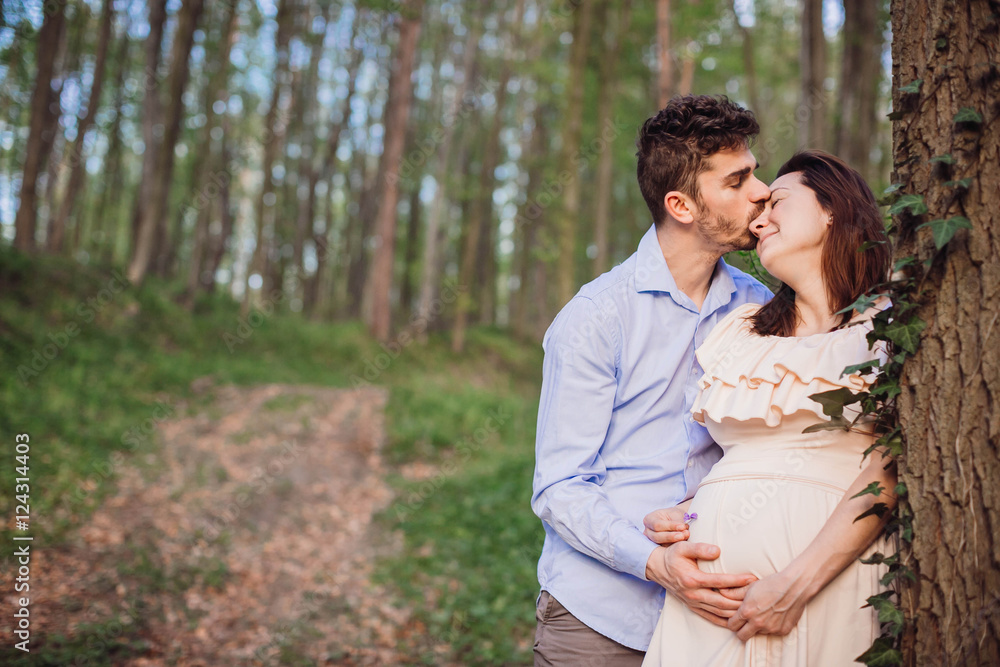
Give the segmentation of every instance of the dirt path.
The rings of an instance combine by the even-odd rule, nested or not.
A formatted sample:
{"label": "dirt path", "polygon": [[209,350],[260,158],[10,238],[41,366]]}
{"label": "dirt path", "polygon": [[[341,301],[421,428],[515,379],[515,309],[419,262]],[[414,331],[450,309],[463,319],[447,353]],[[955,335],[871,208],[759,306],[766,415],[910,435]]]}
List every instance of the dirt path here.
{"label": "dirt path", "polygon": [[[95,650],[107,653],[118,640],[139,638],[140,657],[114,657],[113,664],[140,665],[334,664],[341,665],[390,665],[408,662],[395,652],[409,625],[409,612],[390,605],[391,596],[370,580],[374,558],[398,547],[399,537],[376,534],[370,518],[392,500],[382,460],[384,391],[375,389],[343,390],[299,386],[271,385],[250,388],[220,387],[209,409],[160,423],[157,455],[132,456],[121,468],[116,492],[80,527],[67,547],[38,550],[38,582],[46,582],[33,602],[34,629],[44,634],[90,632]],[[119,621],[88,630],[84,625],[116,616]]]}

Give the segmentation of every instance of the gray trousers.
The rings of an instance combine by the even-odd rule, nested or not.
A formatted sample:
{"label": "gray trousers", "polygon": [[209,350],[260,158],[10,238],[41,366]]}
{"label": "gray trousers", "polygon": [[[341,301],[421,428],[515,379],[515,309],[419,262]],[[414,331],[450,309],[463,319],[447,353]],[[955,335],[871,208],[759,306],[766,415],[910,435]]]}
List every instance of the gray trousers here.
{"label": "gray trousers", "polygon": [[536,631],[534,647],[534,667],[602,667],[607,666],[640,667],[645,654],[640,651],[623,646],[586,626],[574,616],[546,591],[541,591],[536,610]]}

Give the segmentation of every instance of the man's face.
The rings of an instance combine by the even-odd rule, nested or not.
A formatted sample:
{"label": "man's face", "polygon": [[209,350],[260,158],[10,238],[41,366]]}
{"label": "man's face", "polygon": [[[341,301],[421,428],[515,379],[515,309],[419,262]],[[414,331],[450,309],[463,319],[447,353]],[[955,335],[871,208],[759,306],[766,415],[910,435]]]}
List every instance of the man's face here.
{"label": "man's face", "polygon": [[770,194],[769,188],[752,174],[758,165],[749,148],[719,151],[707,158],[708,168],[698,176],[699,196],[696,206],[696,223],[705,239],[718,245],[726,251],[754,249],[757,239],[750,233],[749,226],[763,211]]}

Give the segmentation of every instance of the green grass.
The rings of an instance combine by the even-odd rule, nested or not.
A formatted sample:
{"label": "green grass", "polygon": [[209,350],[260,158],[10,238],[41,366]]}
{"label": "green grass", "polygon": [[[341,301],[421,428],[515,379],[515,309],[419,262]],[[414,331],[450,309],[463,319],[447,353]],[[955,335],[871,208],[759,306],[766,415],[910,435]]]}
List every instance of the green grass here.
{"label": "green grass", "polygon": [[[67,537],[114,487],[113,456],[142,465],[143,453],[156,451],[154,422],[174,416],[182,399],[194,410],[211,410],[211,394],[193,391],[191,382],[209,375],[215,384],[285,383],[348,387],[369,383],[389,388],[387,461],[397,466],[420,459],[440,468],[430,482],[410,483],[394,473],[397,501],[378,519],[387,529],[403,531],[405,550],[378,565],[378,579],[391,583],[399,604],[410,605],[428,630],[409,645],[415,663],[435,664],[443,658],[467,664],[524,664],[530,662],[536,563],[542,532],[528,505],[541,363],[540,345],[516,343],[496,328],[470,330],[466,353],[452,355],[446,337],[433,335],[427,344],[413,343],[398,349],[380,347],[358,322],[314,323],[282,310],[241,321],[238,306],[225,296],[203,296],[192,313],[174,304],[172,285],[150,281],[141,289],[126,287],[102,305],[92,300],[115,284],[112,266],[80,267],[71,262],[42,256],[28,258],[0,244],[0,428],[12,453],[14,433],[30,434],[31,533],[50,546]],[[143,650],[140,622],[123,626],[113,619],[67,636],[54,636],[28,654],[0,649],[0,661],[34,665],[65,664],[67,657],[90,651],[95,664],[107,664]],[[228,574],[223,563],[205,563],[202,572],[162,572],[154,553],[134,565],[150,590],[180,590],[194,581],[221,586]],[[307,640],[308,627],[287,636],[280,645],[288,664],[297,663],[295,642]],[[0,512],[9,517],[15,512],[12,493],[0,494]],[[3,456],[0,476],[9,481],[15,476],[13,456]],[[295,410],[295,397],[276,399],[267,410]],[[450,656],[435,655],[430,647],[441,642],[451,646]],[[9,545],[13,526],[3,525],[0,539]],[[95,653],[85,642],[103,647]]]}

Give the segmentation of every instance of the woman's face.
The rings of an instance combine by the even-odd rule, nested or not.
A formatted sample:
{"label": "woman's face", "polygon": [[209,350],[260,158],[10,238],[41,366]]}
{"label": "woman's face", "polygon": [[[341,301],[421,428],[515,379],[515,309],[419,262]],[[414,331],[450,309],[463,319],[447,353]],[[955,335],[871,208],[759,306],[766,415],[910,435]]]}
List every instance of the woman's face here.
{"label": "woman's face", "polygon": [[820,271],[822,250],[828,228],[832,222],[830,216],[819,203],[813,191],[801,182],[801,173],[793,172],[780,177],[772,183],[770,189],[771,195],[762,214],[750,223],[750,230],[758,239],[756,248],[762,264],[773,276],[786,283],[798,282],[795,277],[803,277],[803,272]]}

